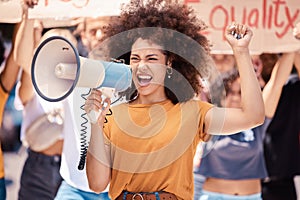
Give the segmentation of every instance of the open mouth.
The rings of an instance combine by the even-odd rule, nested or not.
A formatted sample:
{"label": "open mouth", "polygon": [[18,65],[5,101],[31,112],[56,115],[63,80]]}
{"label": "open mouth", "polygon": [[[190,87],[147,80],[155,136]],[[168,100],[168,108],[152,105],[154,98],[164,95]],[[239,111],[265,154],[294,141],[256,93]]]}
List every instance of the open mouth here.
{"label": "open mouth", "polygon": [[143,74],[144,75],[137,75],[137,79],[139,83],[141,86],[145,86],[149,85],[152,79],[152,76]]}

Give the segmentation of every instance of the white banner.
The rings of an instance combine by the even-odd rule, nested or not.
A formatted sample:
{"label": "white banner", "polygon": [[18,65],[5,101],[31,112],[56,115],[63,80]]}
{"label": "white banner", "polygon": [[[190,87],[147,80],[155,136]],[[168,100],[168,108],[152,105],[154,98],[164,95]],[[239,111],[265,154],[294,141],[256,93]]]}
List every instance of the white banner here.
{"label": "white banner", "polygon": [[[224,38],[224,31],[227,25],[234,21],[246,24],[251,27],[254,33],[254,37],[250,46],[252,53],[271,52],[285,52],[300,49],[300,41],[295,39],[292,34],[292,30],[295,24],[300,21],[300,0],[179,0],[192,7],[196,10],[198,16],[209,26],[205,33],[213,45],[212,50],[217,53],[231,53],[230,49]],[[30,9],[29,16],[31,18],[54,20],[58,22],[67,21],[73,18],[86,16],[93,17],[97,16],[118,15],[122,4],[130,0],[39,0],[39,5],[32,9]],[[20,0],[0,0],[0,23],[15,23],[21,21],[21,11]]]}
{"label": "white banner", "polygon": [[[128,0],[72,0],[39,0],[39,4],[32,9],[29,9],[29,18],[43,19],[66,20],[78,17],[87,17],[110,16],[119,15],[122,3],[128,2]],[[15,23],[21,20],[22,11],[20,3],[20,0],[0,0],[0,22],[5,23]]]}
{"label": "white banner", "polygon": [[20,4],[20,0],[0,0],[0,23],[15,23],[20,21],[21,19],[22,9]]}

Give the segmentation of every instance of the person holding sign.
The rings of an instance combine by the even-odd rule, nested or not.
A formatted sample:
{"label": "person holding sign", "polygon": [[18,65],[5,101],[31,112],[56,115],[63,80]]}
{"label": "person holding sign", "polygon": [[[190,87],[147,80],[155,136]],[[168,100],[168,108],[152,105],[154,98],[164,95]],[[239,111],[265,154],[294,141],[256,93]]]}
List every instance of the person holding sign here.
{"label": "person holding sign", "polygon": [[61,160],[61,154],[63,146],[63,113],[62,105],[47,102],[41,98],[35,93],[31,78],[31,62],[35,48],[42,41],[53,35],[69,35],[73,36],[69,30],[53,29],[42,35],[43,27],[38,20],[28,18],[28,10],[34,6],[33,2],[23,1],[23,14],[19,29],[16,35],[16,47],[14,53],[15,60],[22,69],[21,77],[17,87],[17,99],[23,108],[22,112],[23,116],[20,135],[20,139],[27,152],[27,156],[22,171],[20,179],[20,187],[18,193],[18,199],[40,199],[49,200],[54,198],[62,180],[59,172]]}
{"label": "person holding sign", "polygon": [[[203,156],[201,163],[196,172],[206,177],[206,179],[203,184],[202,191],[196,191],[202,193],[197,200],[210,200],[219,199],[230,200],[234,199],[239,200],[262,200],[262,195],[261,180],[268,177],[264,156],[263,143],[265,136],[265,131],[269,124],[266,120],[263,125],[247,130],[242,131],[232,135],[216,137],[204,145]],[[235,70],[231,73],[229,73],[224,76],[224,82],[226,94],[225,99],[221,103],[224,107],[239,108],[241,107],[241,91],[239,75]],[[294,54],[292,53],[287,53],[279,58],[272,73],[272,81],[265,86],[266,90],[263,90],[263,96],[266,97],[270,91],[270,87],[272,88],[272,94],[279,90],[270,86],[271,83],[276,85],[281,82],[277,80],[283,79],[286,73],[278,73],[277,69],[282,69],[286,68],[286,65],[292,65]],[[266,113],[275,106],[269,102],[271,98],[265,98],[265,103]],[[234,152],[240,152],[235,155]]]}
{"label": "person holding sign", "polygon": [[[300,75],[300,40],[299,41],[299,50],[293,53],[295,57],[290,59],[290,64],[287,64],[281,68],[276,69],[278,74],[282,75],[282,79],[275,79],[272,75],[268,86],[268,92],[265,96],[268,100],[268,105],[266,102],[267,120],[270,123],[266,131],[266,138],[264,142],[265,156],[269,177],[262,182],[263,192],[263,199],[270,200],[286,200],[284,199],[294,200],[299,199],[299,193],[297,199],[297,192],[295,184],[295,177],[300,175],[300,126],[299,122],[300,116],[300,100],[299,96],[300,90],[300,83],[299,79]],[[295,38],[300,39],[300,23],[298,22],[293,31]]]}
{"label": "person holding sign", "polygon": [[[108,199],[108,193],[103,193],[99,194],[91,191],[88,187],[86,174],[85,170],[78,170],[77,167],[80,156],[80,135],[76,125],[71,118],[66,119],[66,116],[70,116],[74,113],[70,110],[71,104],[68,99],[61,102],[48,102],[40,97],[34,90],[30,74],[31,70],[31,62],[35,48],[47,39],[53,36],[57,36],[64,37],[77,48],[77,41],[70,29],[68,27],[60,28],[52,28],[43,34],[43,27],[36,25],[41,25],[34,19],[28,19],[26,14],[22,22],[22,28],[18,33],[18,48],[15,52],[16,57],[23,70],[20,83],[19,92],[19,96],[24,106],[24,119],[22,125],[21,138],[23,142],[28,148],[28,156],[25,162],[20,180],[21,186],[19,192],[19,199],[77,199],[86,199]],[[53,119],[52,124],[47,120],[48,118]]]}
{"label": "person holding sign", "polygon": [[110,107],[110,99],[103,97],[100,90],[93,90],[86,102],[85,107],[86,112],[101,112],[97,122],[91,125],[91,135],[87,158],[86,168],[90,188],[97,192],[103,191],[109,183],[109,192],[111,199],[178,199],[193,200],[193,159],[198,143],[215,134],[227,135],[255,127],[263,123],[264,119],[264,106],[260,88],[254,71],[249,52],[249,44],[253,35],[252,30],[243,24],[233,23],[227,28],[225,36],[234,53],[239,71],[241,83],[242,97],[242,108],[221,108],[194,98],[199,91],[200,85],[197,76],[203,77],[208,76],[213,62],[209,53],[209,41],[199,32],[206,27],[195,15],[194,11],[185,5],[159,0],[153,0],[145,2],[136,0],[123,7],[119,21],[112,24],[106,30],[104,50],[109,57],[122,59],[131,66],[133,83],[131,88],[124,92],[129,102]]}
{"label": "person holding sign", "polygon": [[[16,24],[14,28],[14,34],[13,36],[12,47],[8,56],[5,60],[4,54],[5,50],[4,44],[2,40],[0,40],[0,53],[1,51],[0,60],[0,64],[5,61],[5,64],[0,74],[0,127],[2,124],[2,119],[4,112],[5,105],[10,93],[14,86],[17,80],[19,71],[19,67],[16,63],[13,57],[14,44],[15,40],[15,35],[19,27],[19,24]],[[0,200],[5,200],[6,198],[6,188],[4,175],[4,159],[1,148],[0,149]]]}

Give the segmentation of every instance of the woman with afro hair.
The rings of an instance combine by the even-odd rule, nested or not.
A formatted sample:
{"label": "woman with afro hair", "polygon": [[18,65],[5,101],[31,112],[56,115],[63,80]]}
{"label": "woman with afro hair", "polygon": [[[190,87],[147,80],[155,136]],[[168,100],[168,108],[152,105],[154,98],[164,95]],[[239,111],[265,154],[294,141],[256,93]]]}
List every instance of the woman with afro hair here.
{"label": "woman with afro hair", "polygon": [[194,10],[183,4],[166,2],[162,0],[152,0],[146,1],[134,0],[123,7],[119,19],[113,22],[105,28],[103,40],[98,50],[102,52],[103,57],[122,60],[129,65],[132,71],[132,86],[118,95],[126,97],[126,102],[111,106],[111,100],[102,95],[101,90],[93,90],[86,100],[85,107],[86,114],[92,111],[100,113],[96,123],[91,123],[91,136],[87,156],[86,169],[90,188],[96,192],[101,192],[110,183],[109,194],[111,199],[180,199],[189,200],[193,199],[193,159],[198,142],[208,139],[210,135],[218,134],[227,135],[251,128],[262,124],[264,120],[264,108],[260,88],[251,61],[249,50],[249,46],[253,33],[248,27],[234,22],[227,28],[225,36],[235,56],[241,79],[242,101],[242,107],[238,109],[221,108],[194,98],[202,89],[198,76],[208,79],[212,79],[213,62],[210,56],[210,43],[201,33],[206,27],[204,23],[196,17]]}

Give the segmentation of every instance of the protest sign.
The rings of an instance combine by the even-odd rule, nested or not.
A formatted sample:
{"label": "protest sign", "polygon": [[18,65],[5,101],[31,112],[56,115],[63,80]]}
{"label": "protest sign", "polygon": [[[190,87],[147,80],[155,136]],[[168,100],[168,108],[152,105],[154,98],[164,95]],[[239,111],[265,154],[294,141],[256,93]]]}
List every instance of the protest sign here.
{"label": "protest sign", "polygon": [[207,24],[208,28],[205,33],[212,43],[213,45],[212,52],[227,53],[231,53],[230,49],[224,38],[224,32],[227,26],[233,21],[248,25],[254,31],[254,36],[250,46],[252,53],[258,53],[267,52],[271,53],[292,51],[300,48],[300,41],[295,39],[292,34],[292,30],[296,23],[300,21],[300,2],[297,0],[246,0],[242,1],[238,0],[185,0],[184,3],[194,8],[201,19]]}
{"label": "protest sign", "polygon": [[[212,53],[232,53],[224,37],[224,32],[227,26],[233,21],[248,25],[255,33],[250,45],[251,52],[255,54],[259,54],[263,52],[274,53],[292,51],[300,48],[300,41],[294,38],[292,34],[292,30],[296,23],[300,21],[300,5],[299,0],[208,0],[177,0],[177,2],[184,3],[194,8],[199,18],[203,20],[208,27],[203,34],[206,35],[212,44]],[[48,27],[58,24],[62,25],[66,24],[76,17],[88,17],[111,16],[119,14],[122,3],[130,2],[127,0],[112,0],[108,1],[96,0],[39,0],[39,4],[34,8],[29,10],[29,18],[32,18],[44,20]],[[21,20],[22,11],[20,3],[20,0],[0,0],[0,23],[15,23]]]}

